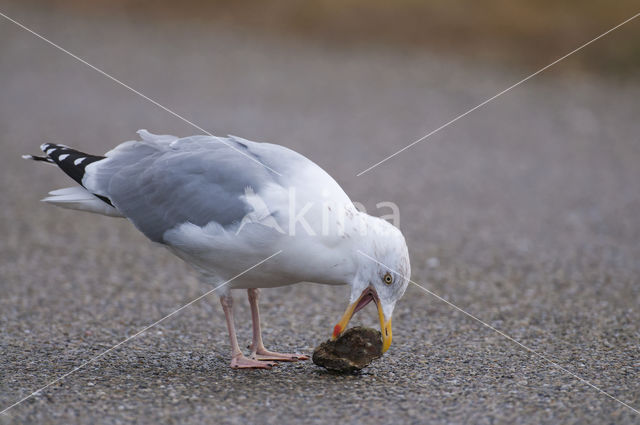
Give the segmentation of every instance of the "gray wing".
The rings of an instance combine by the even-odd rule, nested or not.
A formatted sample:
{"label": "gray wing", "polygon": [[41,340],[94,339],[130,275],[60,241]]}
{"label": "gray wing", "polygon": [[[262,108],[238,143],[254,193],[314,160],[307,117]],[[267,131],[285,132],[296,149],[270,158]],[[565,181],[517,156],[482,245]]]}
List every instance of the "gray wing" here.
{"label": "gray wing", "polygon": [[162,242],[165,231],[186,222],[202,226],[214,221],[224,227],[240,221],[252,208],[243,199],[245,188],[251,187],[256,194],[268,183],[281,184],[285,173],[301,161],[311,163],[306,158],[282,146],[252,142],[234,137],[222,139],[216,137],[196,136],[180,139],[170,136],[155,136],[141,130],[142,142],[125,142],[106,154],[107,158],[88,166],[83,181],[83,185],[98,194],[107,197],[120,212],[132,221],[135,226],[153,241]]}

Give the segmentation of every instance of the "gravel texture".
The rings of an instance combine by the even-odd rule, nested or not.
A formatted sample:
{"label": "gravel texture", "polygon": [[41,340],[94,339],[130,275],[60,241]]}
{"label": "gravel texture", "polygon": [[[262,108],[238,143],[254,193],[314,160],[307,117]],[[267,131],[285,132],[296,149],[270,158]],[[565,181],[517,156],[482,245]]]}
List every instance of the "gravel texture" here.
{"label": "gravel texture", "polygon": [[[392,201],[400,207],[402,228],[408,240],[415,281],[628,404],[640,410],[640,128],[638,83],[560,77],[551,69],[361,177],[355,174],[518,80],[528,71],[499,69],[458,59],[362,46],[336,50],[327,46],[259,36],[238,30],[100,16],[67,16],[1,1],[1,10],[212,132],[281,143],[307,155],[336,177],[350,195],[374,214],[389,214],[389,208],[376,208],[377,202]],[[8,411],[0,423],[112,424],[127,423],[275,423],[554,423],[640,423],[640,415],[412,285],[395,309],[392,349],[359,375],[334,375],[308,361],[281,365],[269,371],[235,371],[228,368],[229,347],[223,314],[215,296],[198,302]],[[187,136],[197,130],[0,18],[0,193],[0,402],[3,409],[210,289],[182,262],[145,239],[126,221],[59,209],[37,202],[49,191],[72,183],[55,168],[21,160],[19,154],[37,153],[40,142],[60,142],[97,154],[133,137],[138,128]],[[308,353],[327,338],[346,306],[346,289],[307,285],[263,291],[264,338],[268,348]],[[250,341],[250,317],[245,294],[238,291],[236,321],[241,342]],[[369,307],[354,317],[353,325],[376,325],[375,310]],[[623,28],[598,42],[613,45],[626,34]]]}

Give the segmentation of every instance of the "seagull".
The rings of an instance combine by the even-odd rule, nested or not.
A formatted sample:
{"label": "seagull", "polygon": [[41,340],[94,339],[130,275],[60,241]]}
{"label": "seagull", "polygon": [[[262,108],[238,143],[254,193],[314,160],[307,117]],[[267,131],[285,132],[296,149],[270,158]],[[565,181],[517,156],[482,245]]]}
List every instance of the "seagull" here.
{"label": "seagull", "polygon": [[[90,155],[61,144],[46,143],[41,146],[44,156],[23,155],[23,158],[56,165],[79,185],[52,191],[43,201],[60,207],[127,219],[150,240],[164,246],[195,269],[206,283],[213,285],[226,282],[217,290],[226,319],[231,348],[231,367],[238,369],[253,368],[268,369],[280,361],[308,360],[306,355],[273,352],[266,349],[262,339],[258,304],[260,289],[310,282],[328,285],[350,285],[349,305],[332,333],[332,339],[338,338],[344,331],[353,315],[372,301],[377,307],[384,351],[389,348],[392,338],[392,314],[396,303],[403,295],[409,283],[410,265],[407,246],[401,231],[385,220],[360,212],[336,181],[323,169],[299,153],[276,144],[254,142],[234,136],[222,137],[196,135],[183,138],[138,130],[140,140],[124,142],[102,156]],[[249,357],[245,356],[238,345],[234,323],[232,289],[246,289],[251,309],[253,331]]]}

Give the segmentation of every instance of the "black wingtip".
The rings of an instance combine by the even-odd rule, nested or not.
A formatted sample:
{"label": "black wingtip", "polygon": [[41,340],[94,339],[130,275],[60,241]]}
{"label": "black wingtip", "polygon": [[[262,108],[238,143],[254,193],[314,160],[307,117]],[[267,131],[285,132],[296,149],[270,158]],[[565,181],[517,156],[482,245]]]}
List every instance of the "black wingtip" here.
{"label": "black wingtip", "polygon": [[25,159],[37,161],[41,161],[53,164],[55,164],[55,160],[54,162],[51,158],[38,156],[30,155],[22,155],[22,158]]}
{"label": "black wingtip", "polygon": [[86,166],[94,162],[104,159],[106,157],[92,155],[73,149],[65,145],[52,143],[45,143],[40,146],[41,150],[45,153],[47,161],[56,163],[62,170],[79,184],[82,185],[82,180],[85,173]]}
{"label": "black wingtip", "polygon": [[[91,163],[105,159],[105,157],[92,155],[76,150],[62,144],[44,143],[39,148],[45,153],[45,157],[30,155],[22,155],[23,158],[38,161],[42,161],[56,165],[80,185],[83,186],[83,179],[85,172],[85,168]],[[95,194],[94,195],[109,205],[113,206],[110,200],[106,197]]]}

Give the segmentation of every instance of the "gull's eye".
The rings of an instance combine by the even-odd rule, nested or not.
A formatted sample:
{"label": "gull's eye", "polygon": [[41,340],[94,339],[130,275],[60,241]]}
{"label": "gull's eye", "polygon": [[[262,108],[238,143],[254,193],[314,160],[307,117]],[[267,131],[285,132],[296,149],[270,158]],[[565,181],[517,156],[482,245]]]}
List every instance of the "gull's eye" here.
{"label": "gull's eye", "polygon": [[393,279],[390,273],[388,271],[383,277],[384,282],[388,285],[390,285],[393,281]]}

